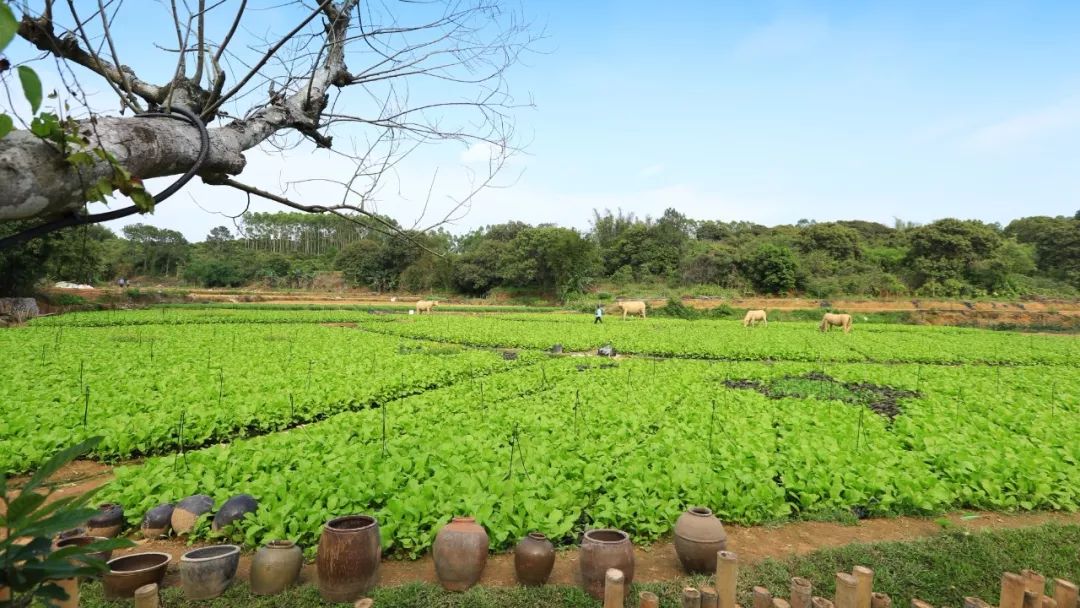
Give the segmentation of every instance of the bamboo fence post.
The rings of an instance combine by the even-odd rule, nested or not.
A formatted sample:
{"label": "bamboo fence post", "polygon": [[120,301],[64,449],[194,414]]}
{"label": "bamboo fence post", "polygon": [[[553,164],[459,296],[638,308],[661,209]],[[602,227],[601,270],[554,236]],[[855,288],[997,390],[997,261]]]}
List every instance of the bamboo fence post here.
{"label": "bamboo fence post", "polygon": [[354,603],[354,608],[373,608],[374,604],[374,600],[370,598],[361,598]]}
{"label": "bamboo fence post", "polygon": [[834,608],[834,603],[826,598],[815,596],[811,600],[811,604],[812,608]]}
{"label": "bamboo fence post", "polygon": [[850,574],[844,572],[840,572],[836,574],[836,587],[834,601],[836,608],[856,608],[856,578]]}
{"label": "bamboo fence post", "polygon": [[856,608],[871,608],[873,581],[874,573],[872,569],[862,566],[855,566],[852,573],[856,580]]}
{"label": "bamboo fence post", "polygon": [[622,608],[624,604],[625,588],[625,577],[621,570],[613,568],[609,568],[606,572],[604,590],[604,595],[603,608]]}
{"label": "bamboo fence post", "polygon": [[873,593],[871,597],[871,608],[892,608],[892,601],[890,596],[884,593]]}
{"label": "bamboo fence post", "polygon": [[717,555],[717,561],[715,581],[718,597],[718,608],[736,608],[737,570],[737,557],[735,553],[728,551],[719,551]]}
{"label": "bamboo fence post", "polygon": [[786,600],[782,598],[773,598],[772,603],[772,608],[791,608],[790,603]]}
{"label": "bamboo fence post", "polygon": [[791,608],[811,608],[812,589],[812,583],[807,579],[800,577],[792,577],[790,584],[790,601]]}
{"label": "bamboo fence post", "polygon": [[681,604],[682,608],[701,608],[701,594],[696,588],[690,587],[683,588],[682,597],[682,602]]}
{"label": "bamboo fence post", "polygon": [[978,597],[966,596],[964,599],[964,608],[992,608],[990,604]]}
{"label": "bamboo fence post", "polygon": [[929,603],[922,600],[917,599],[913,598],[911,601],[911,608],[933,608]]}
{"label": "bamboo fence post", "polygon": [[1025,591],[1024,593],[1022,605],[1023,608],[1041,608],[1042,604],[1042,598],[1043,594],[1041,592],[1031,591]]}
{"label": "bamboo fence post", "polygon": [[644,591],[639,594],[639,608],[659,608],[659,599],[656,594],[648,591]]}
{"label": "bamboo fence post", "polygon": [[773,597],[766,587],[756,586],[752,589],[753,603],[753,608],[772,608],[772,603]]}
{"label": "bamboo fence post", "polygon": [[718,608],[718,596],[717,591],[714,587],[704,586],[699,589],[701,596],[701,608]]}
{"label": "bamboo fence post", "polygon": [[1001,594],[999,602],[999,608],[1022,608],[1023,602],[1023,595],[1026,588],[1026,582],[1024,578],[1016,573],[1007,572],[1002,575]]}
{"label": "bamboo fence post", "polygon": [[1057,603],[1057,608],[1077,608],[1077,604],[1078,590],[1076,585],[1069,581],[1062,579],[1054,579],[1054,594],[1053,596]]}
{"label": "bamboo fence post", "polygon": [[1025,587],[1026,591],[1037,592],[1040,596],[1045,594],[1045,577],[1037,572],[1029,569],[1023,569],[1020,574],[1025,580]]}
{"label": "bamboo fence post", "polygon": [[1041,608],[1057,608],[1057,603],[1055,599],[1051,596],[1043,595],[1041,604]]}
{"label": "bamboo fence post", "polygon": [[158,589],[158,585],[153,583],[142,586],[136,589],[134,595],[134,608],[159,608],[160,604]]}

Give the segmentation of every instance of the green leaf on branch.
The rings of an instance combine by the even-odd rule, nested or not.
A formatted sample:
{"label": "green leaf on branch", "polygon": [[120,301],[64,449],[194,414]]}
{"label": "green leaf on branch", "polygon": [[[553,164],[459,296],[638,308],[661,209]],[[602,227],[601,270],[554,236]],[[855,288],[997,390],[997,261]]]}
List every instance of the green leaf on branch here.
{"label": "green leaf on branch", "polygon": [[24,95],[30,104],[33,113],[37,113],[42,103],[42,84],[35,71],[26,66],[19,66],[17,69],[23,89]]}
{"label": "green leaf on branch", "polygon": [[6,2],[0,2],[0,52],[10,43],[17,31],[18,23],[12,11]]}
{"label": "green leaf on branch", "polygon": [[0,138],[2,138],[12,131],[14,127],[13,121],[12,117],[6,114],[0,114]]}

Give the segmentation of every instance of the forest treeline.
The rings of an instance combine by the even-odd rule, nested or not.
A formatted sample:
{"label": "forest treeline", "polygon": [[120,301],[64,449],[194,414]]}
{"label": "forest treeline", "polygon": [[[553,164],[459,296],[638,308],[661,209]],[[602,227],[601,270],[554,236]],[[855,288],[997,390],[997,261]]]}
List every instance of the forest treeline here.
{"label": "forest treeline", "polygon": [[[531,292],[565,299],[601,285],[660,284],[671,287],[706,286],[735,293],[800,294],[823,298],[840,295],[883,297],[904,295],[959,297],[1040,295],[1074,297],[1080,292],[1080,211],[1071,216],[1020,218],[1005,226],[973,220],[943,219],[921,226],[897,220],[893,226],[859,220],[826,222],[807,221],[771,227],[743,221],[695,220],[669,208],[660,218],[640,217],[620,211],[594,211],[589,231],[516,222],[494,225],[457,235],[444,231],[420,233],[402,229],[390,218],[348,220],[336,216],[295,213],[250,213],[232,227],[215,227],[201,242],[191,243],[178,231],[139,224],[124,227],[119,235],[100,225],[72,228],[0,253],[0,291],[24,294],[42,281],[113,282],[120,277],[175,281],[201,287],[234,287],[254,284],[282,288],[310,288],[324,271],[340,271],[349,285],[381,291],[454,292],[478,297],[499,290]],[[0,223],[0,237],[26,226]]]}

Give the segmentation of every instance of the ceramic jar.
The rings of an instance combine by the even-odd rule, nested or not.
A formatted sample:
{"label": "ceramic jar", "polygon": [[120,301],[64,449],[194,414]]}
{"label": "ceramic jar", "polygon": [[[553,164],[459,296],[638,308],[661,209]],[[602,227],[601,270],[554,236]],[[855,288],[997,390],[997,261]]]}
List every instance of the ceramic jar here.
{"label": "ceramic jar", "polygon": [[437,578],[444,588],[451,591],[465,591],[478,582],[486,564],[488,553],[489,538],[483,527],[476,523],[473,517],[454,517],[451,522],[440,529],[433,544],[433,559]]}

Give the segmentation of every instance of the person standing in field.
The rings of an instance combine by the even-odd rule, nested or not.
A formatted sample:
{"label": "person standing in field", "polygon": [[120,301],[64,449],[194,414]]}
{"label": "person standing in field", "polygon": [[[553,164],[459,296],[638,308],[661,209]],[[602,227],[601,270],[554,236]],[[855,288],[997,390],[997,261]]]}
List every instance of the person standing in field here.
{"label": "person standing in field", "polygon": [[602,306],[598,303],[595,313],[594,324],[601,323],[602,325],[603,310]]}

